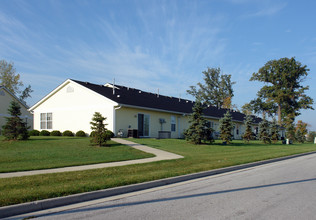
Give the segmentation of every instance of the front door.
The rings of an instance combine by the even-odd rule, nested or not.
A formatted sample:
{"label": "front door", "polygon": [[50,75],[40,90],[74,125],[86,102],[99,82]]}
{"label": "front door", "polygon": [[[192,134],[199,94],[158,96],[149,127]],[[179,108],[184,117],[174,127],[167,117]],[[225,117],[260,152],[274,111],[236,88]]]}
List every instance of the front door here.
{"label": "front door", "polygon": [[149,124],[150,116],[145,114],[138,114],[138,132],[139,136],[148,137],[149,137]]}

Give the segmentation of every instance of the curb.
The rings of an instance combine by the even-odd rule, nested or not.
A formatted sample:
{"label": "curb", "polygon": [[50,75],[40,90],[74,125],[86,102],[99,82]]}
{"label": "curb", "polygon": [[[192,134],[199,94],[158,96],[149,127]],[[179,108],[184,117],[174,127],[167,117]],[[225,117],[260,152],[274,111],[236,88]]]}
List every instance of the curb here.
{"label": "curb", "polygon": [[17,215],[58,207],[102,198],[133,192],[151,188],[157,187],[190,180],[234,171],[253,167],[266,164],[290,159],[303,156],[314,154],[316,153],[316,151],[312,151],[314,152],[310,152],[278,158],[255,162],[234,166],[190,174],[174,177],[167,178],[143,183],[135,184],[124,186],[101,190],[71,195],[68,196],[55,198],[42,200],[15,205],[0,207],[0,218],[4,218]]}

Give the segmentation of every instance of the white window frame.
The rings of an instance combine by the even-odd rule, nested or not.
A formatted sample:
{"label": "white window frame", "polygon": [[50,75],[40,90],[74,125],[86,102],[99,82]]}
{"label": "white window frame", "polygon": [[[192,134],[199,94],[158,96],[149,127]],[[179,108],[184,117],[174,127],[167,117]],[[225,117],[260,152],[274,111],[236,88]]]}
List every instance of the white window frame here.
{"label": "white window frame", "polygon": [[171,123],[170,121],[171,127],[171,132],[176,132],[176,116],[171,116]]}
{"label": "white window frame", "polygon": [[53,129],[53,120],[52,115],[54,114],[50,113],[40,113],[40,129]]}

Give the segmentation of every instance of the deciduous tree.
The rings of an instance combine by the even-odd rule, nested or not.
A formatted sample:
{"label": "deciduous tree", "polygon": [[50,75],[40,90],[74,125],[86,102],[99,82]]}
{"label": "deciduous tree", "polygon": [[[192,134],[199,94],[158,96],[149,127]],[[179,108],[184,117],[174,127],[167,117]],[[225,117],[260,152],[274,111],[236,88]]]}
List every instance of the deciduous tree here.
{"label": "deciduous tree", "polygon": [[207,70],[202,72],[204,76],[204,83],[198,83],[197,86],[191,86],[187,93],[192,95],[198,100],[206,104],[216,106],[219,108],[223,107],[227,108],[231,106],[231,100],[233,96],[233,90],[232,86],[236,83],[231,81],[231,75],[221,74],[220,68],[208,68]]}
{"label": "deciduous tree", "polygon": [[25,101],[26,98],[31,97],[30,93],[34,91],[32,90],[30,85],[29,85],[22,91],[20,91],[20,87],[23,87],[23,83],[20,79],[20,74],[16,74],[16,70],[13,65],[13,63],[9,63],[5,60],[1,60],[0,63],[0,85],[4,86],[7,89],[15,95],[21,94],[19,98],[24,101]]}
{"label": "deciduous tree", "polygon": [[307,86],[302,86],[301,84],[305,79],[308,74],[309,70],[305,64],[304,66],[294,58],[282,58],[278,60],[272,60],[267,62],[264,66],[260,68],[258,72],[253,74],[250,80],[253,81],[259,81],[267,84],[260,89],[259,94],[263,95],[265,99],[276,104],[278,108],[278,124],[282,126],[282,120],[289,119],[286,123],[290,123],[286,126],[290,128],[294,118],[299,115],[301,109],[312,109],[313,99],[304,93],[310,88]]}

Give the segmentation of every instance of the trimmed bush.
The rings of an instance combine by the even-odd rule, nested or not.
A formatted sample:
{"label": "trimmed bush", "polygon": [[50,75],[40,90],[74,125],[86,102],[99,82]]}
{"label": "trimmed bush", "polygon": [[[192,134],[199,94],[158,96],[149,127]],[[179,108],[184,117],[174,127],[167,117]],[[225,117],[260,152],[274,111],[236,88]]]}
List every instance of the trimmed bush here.
{"label": "trimmed bush", "polygon": [[75,133],[77,134],[74,136],[79,137],[86,137],[86,135],[84,131],[81,130]]}
{"label": "trimmed bush", "polygon": [[112,138],[114,137],[114,133],[112,131],[108,130],[106,130],[106,136]]}
{"label": "trimmed bush", "polygon": [[50,132],[46,130],[42,130],[41,132],[40,130],[39,136],[50,136]]}
{"label": "trimmed bush", "polygon": [[62,135],[63,136],[67,136],[71,137],[74,136],[73,132],[69,131],[71,130],[67,130],[63,132]]}
{"label": "trimmed bush", "polygon": [[62,135],[60,131],[56,130],[53,130],[50,134],[50,136],[61,136]]}
{"label": "trimmed bush", "polygon": [[95,133],[95,131],[92,131],[89,136],[92,137],[94,137]]}
{"label": "trimmed bush", "polygon": [[40,132],[41,131],[36,130],[32,130],[30,131],[29,132],[29,136],[39,136]]}

